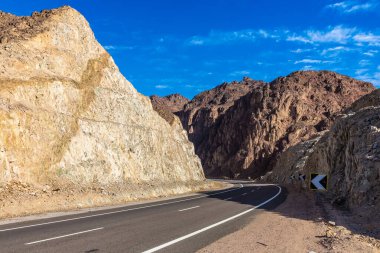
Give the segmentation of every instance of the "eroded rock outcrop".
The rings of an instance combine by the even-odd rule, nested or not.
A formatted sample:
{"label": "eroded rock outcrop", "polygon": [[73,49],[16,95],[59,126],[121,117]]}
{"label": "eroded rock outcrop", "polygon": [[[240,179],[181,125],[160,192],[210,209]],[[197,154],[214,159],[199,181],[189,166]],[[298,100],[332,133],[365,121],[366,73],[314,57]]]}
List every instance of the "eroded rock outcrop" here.
{"label": "eroded rock outcrop", "polygon": [[339,204],[343,204],[349,207],[356,207],[363,204],[374,205],[380,208],[380,90],[376,90],[370,94],[360,99],[356,102],[340,117],[336,121],[329,132],[315,145],[314,150],[308,159],[305,165],[306,174],[315,171],[325,173],[330,176],[329,185],[329,194],[333,197],[335,202]]}
{"label": "eroded rock outcrop", "polygon": [[173,94],[166,96],[162,97],[155,95],[150,96],[151,101],[154,108],[163,109],[169,111],[173,113],[177,112],[183,109],[184,105],[188,103],[190,100],[183,96],[179,94]]}
{"label": "eroded rock outcrop", "polygon": [[224,83],[210,90],[201,93],[196,96],[182,108],[184,109],[175,113],[180,117],[184,127],[188,132],[190,140],[194,143],[197,153],[200,153],[201,151],[198,152],[198,148],[204,140],[208,138],[210,129],[218,124],[218,120],[235,102],[237,100],[255,88],[264,85],[264,82],[260,81],[256,81],[246,77],[240,82]]}
{"label": "eroded rock outcrop", "polygon": [[[314,135],[329,128],[334,120],[337,113],[351,105],[355,100],[375,89],[371,83],[359,81],[330,71],[299,71],[284,77],[280,77],[267,84],[250,80],[242,81],[250,83],[245,86],[240,83],[230,87],[233,91],[236,85],[247,89],[236,89],[237,94],[242,94],[242,96],[231,96],[235,99],[227,100],[227,106],[223,108],[223,97],[228,97],[231,92],[227,88],[219,93],[212,90],[201,94],[205,99],[196,98],[184,107],[184,111],[178,113],[189,133],[189,137],[195,144],[196,152],[201,159],[206,174],[210,176],[243,177],[256,177],[273,168],[279,154],[300,141],[305,141]],[[196,110],[188,110],[194,103],[198,105]]]}
{"label": "eroded rock outcrop", "polygon": [[174,114],[179,111],[183,109],[184,105],[189,102],[189,100],[181,95],[179,94],[173,94],[166,96],[162,97],[155,95],[150,96],[150,97],[154,110],[163,118],[170,124],[172,124],[177,121],[181,124],[178,118],[175,117]]}
{"label": "eroded rock outcrop", "polygon": [[[357,100],[352,106],[348,108],[337,118],[330,131],[327,131],[319,136],[298,144],[288,149],[281,155],[272,172],[268,173],[263,179],[268,182],[285,183],[285,184],[294,183],[298,179],[292,180],[291,176],[296,176],[300,173],[306,175],[306,185],[309,185],[309,177],[310,173],[315,173],[326,174],[329,178],[327,196],[331,198],[332,202],[352,208],[367,206],[373,207],[374,212],[380,219],[378,211],[380,208],[380,90],[376,90],[371,93]],[[370,209],[366,209],[366,216],[370,217]]]}
{"label": "eroded rock outcrop", "polygon": [[146,182],[179,184],[191,181],[202,181],[204,177],[200,161],[194,153],[193,145],[187,139],[187,135],[179,123],[170,125],[153,110],[150,100],[137,92],[134,88],[121,74],[110,56],[96,40],[88,24],[82,15],[70,7],[64,7],[54,10],[35,13],[30,17],[18,17],[1,12],[0,27],[0,147],[0,185],[13,181],[21,181],[28,184],[53,185],[73,184],[82,187],[95,183],[102,185],[117,183],[127,183],[134,184]]}

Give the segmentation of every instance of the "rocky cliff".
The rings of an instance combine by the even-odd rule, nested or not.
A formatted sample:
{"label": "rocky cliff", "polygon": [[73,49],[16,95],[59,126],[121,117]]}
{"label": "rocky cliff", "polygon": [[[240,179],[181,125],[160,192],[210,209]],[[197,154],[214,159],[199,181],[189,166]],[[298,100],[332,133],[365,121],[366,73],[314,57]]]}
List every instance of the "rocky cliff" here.
{"label": "rocky cliff", "polygon": [[380,90],[376,90],[370,94],[360,99],[342,115],[336,121],[329,132],[314,146],[314,150],[309,156],[305,165],[305,170],[307,174],[315,171],[324,173],[330,175],[329,186],[329,194],[333,197],[335,202],[339,204],[343,204],[349,207],[356,207],[365,204],[377,206],[378,210],[380,209]]}
{"label": "rocky cliff", "polygon": [[256,81],[246,77],[240,82],[224,83],[210,90],[201,93],[194,97],[191,101],[184,105],[183,109],[175,113],[180,117],[184,127],[188,132],[190,140],[194,143],[197,154],[199,145],[208,137],[210,129],[216,125],[218,120],[235,102],[237,100],[251,91],[256,87],[262,86],[265,83],[261,81]]}
{"label": "rocky cliff", "polygon": [[146,183],[163,184],[180,184],[192,181],[202,181],[204,176],[199,159],[194,152],[193,144],[187,140],[187,135],[179,123],[169,124],[154,111],[149,98],[138,93],[135,89],[121,74],[111,57],[96,40],[89,25],[83,16],[69,6],[34,14],[30,17],[19,17],[5,13],[0,13],[0,162],[0,187],[14,180],[33,185],[75,185],[82,188],[94,184],[105,186],[118,183],[137,184]]}
{"label": "rocky cliff", "polygon": [[181,124],[178,118],[174,116],[174,112],[175,113],[183,109],[184,105],[189,102],[189,100],[181,95],[179,94],[173,94],[166,96],[162,97],[155,95],[150,96],[151,102],[155,111],[170,124],[172,124],[177,121],[177,123]]}
{"label": "rocky cliff", "polygon": [[156,108],[169,111],[173,113],[177,112],[183,109],[184,105],[188,103],[190,99],[188,99],[183,96],[179,94],[173,94],[166,96],[162,97],[155,95],[150,96],[150,98],[152,102],[153,107]]}
{"label": "rocky cliff", "polygon": [[307,175],[306,188],[309,184],[309,177],[310,173],[316,173],[325,174],[329,176],[327,196],[334,203],[351,208],[370,207],[365,209],[363,215],[372,219],[376,216],[380,218],[379,212],[380,206],[380,90],[376,90],[371,93],[357,100],[352,106],[348,108],[337,118],[330,131],[327,131],[315,138],[302,142],[287,150],[283,153],[274,168],[272,172],[267,174],[264,178],[266,181],[279,183],[294,184],[296,180],[289,179],[292,175],[297,176],[299,173]]}
{"label": "rocky cliff", "polygon": [[287,76],[278,78],[270,83],[266,83],[246,78],[241,82],[234,82],[230,84],[223,84],[209,91],[201,93],[186,105],[182,111],[177,112],[189,134],[189,139],[194,143],[196,152],[201,159],[206,174],[210,176],[243,177],[256,177],[273,168],[279,154],[301,141],[305,141],[322,131],[328,130],[335,118],[337,113],[349,106],[356,100],[375,89],[372,84],[360,81],[330,71],[298,71]]}

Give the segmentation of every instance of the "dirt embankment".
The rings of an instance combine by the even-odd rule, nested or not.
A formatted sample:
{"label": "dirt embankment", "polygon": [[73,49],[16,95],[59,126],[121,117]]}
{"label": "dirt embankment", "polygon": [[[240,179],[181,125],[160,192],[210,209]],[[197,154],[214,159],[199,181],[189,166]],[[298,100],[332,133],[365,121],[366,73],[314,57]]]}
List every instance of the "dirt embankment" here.
{"label": "dirt embankment", "polygon": [[154,199],[158,198],[174,196],[174,195],[191,193],[221,189],[229,186],[224,183],[212,181],[189,181],[180,185],[176,183],[168,184],[157,183],[123,184],[112,184],[105,187],[95,184],[81,188],[76,185],[57,185],[52,187],[49,185],[43,185],[39,187],[25,183],[17,182],[11,182],[4,186],[0,186],[0,219],[10,218],[50,212],[79,210],[85,208],[119,205],[126,204],[129,202]]}
{"label": "dirt embankment", "polygon": [[360,252],[373,253],[380,253],[380,234],[375,234],[359,228],[364,225],[373,227],[374,224],[369,221],[365,222],[358,216],[353,217],[352,215],[346,212],[335,208],[314,193],[299,192],[298,189],[289,187],[286,201],[273,211],[259,210],[256,215],[252,217],[250,223],[240,230],[222,238],[210,245],[198,251],[198,253],[211,253],[215,252],[226,253],[243,253],[248,252],[267,253],[271,252],[275,253],[279,252],[298,253],[310,252],[327,253],[356,253]]}

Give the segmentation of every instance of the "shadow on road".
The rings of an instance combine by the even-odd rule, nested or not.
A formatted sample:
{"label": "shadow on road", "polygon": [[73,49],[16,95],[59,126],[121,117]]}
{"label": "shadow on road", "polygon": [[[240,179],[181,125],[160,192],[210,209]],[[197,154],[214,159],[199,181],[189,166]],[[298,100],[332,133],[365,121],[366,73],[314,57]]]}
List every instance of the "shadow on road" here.
{"label": "shadow on road", "polygon": [[[358,214],[354,214],[348,210],[331,205],[324,195],[319,193],[297,189],[293,187],[281,187],[281,194],[270,202],[256,209],[268,211],[287,217],[306,220],[314,222],[323,222],[334,221],[337,226],[342,226],[357,234],[368,236],[376,239],[380,239],[380,220],[377,216],[368,218]],[[254,207],[275,195],[278,191],[277,187],[262,186],[259,190],[255,190],[256,194],[252,198],[241,196],[243,197],[234,197],[230,199],[224,194],[220,194],[214,195],[215,192],[204,192],[202,193],[208,195],[208,198],[213,198],[225,201],[232,201],[237,203]],[[230,192],[231,195],[235,195],[237,191],[244,192],[244,188],[249,194],[251,189],[257,189],[256,187],[252,187],[252,181],[242,182],[239,182],[245,187],[240,190]]]}

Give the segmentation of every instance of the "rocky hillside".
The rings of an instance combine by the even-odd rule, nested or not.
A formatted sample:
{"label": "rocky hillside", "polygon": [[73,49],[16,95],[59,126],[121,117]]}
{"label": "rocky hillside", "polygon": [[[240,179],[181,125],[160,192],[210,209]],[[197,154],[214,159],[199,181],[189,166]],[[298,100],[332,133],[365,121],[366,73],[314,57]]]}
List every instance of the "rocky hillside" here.
{"label": "rocky hillside", "polygon": [[287,184],[296,183],[289,178],[293,175],[297,176],[299,173],[307,175],[306,187],[309,183],[308,174],[315,173],[327,174],[329,177],[327,197],[329,197],[333,203],[351,208],[364,208],[363,215],[370,218],[374,222],[374,216],[380,221],[380,182],[380,90],[376,90],[371,93],[357,100],[352,106],[347,109],[337,118],[330,131],[327,131],[315,138],[298,144],[283,153],[274,168],[272,172],[267,174],[263,179],[270,182],[283,183]]}
{"label": "rocky hillside", "polygon": [[189,102],[189,100],[181,95],[179,94],[172,94],[167,96],[162,97],[155,95],[150,96],[150,99],[153,106],[153,109],[163,118],[170,124],[172,124],[177,120],[179,120],[173,114],[183,109],[184,105]]}
{"label": "rocky hillside", "polygon": [[188,131],[190,140],[194,143],[196,152],[201,159],[206,174],[210,176],[243,177],[256,177],[273,168],[279,154],[285,150],[301,141],[305,141],[322,131],[326,130],[330,127],[338,112],[348,107],[356,100],[362,96],[374,90],[373,84],[360,81],[330,71],[298,71],[287,76],[278,78],[270,83],[266,83],[246,78],[241,82],[225,83],[211,90],[201,93],[186,105],[182,111],[177,112],[184,126]]}
{"label": "rocky hillside", "polygon": [[69,6],[53,10],[35,13],[30,17],[19,17],[0,12],[0,129],[0,186],[16,181],[34,185],[76,185],[80,187],[95,184],[105,186],[118,183],[139,184],[145,183],[180,184],[192,181],[202,181],[204,177],[200,162],[194,151],[193,144],[188,141],[179,121],[170,125],[153,110],[150,100],[137,92],[133,86],[122,76],[111,57],[96,40],[89,25],[83,16]]}
{"label": "rocky hillside", "polygon": [[187,129],[189,135],[189,139],[195,144],[196,150],[202,142],[202,141],[208,137],[210,129],[216,125],[219,118],[240,98],[257,87],[264,85],[264,82],[260,81],[255,81],[246,77],[240,82],[224,83],[210,90],[201,93],[196,96],[188,103],[184,106],[182,110],[176,113],[180,118],[185,129]]}
{"label": "rocky hillside", "polygon": [[183,96],[179,94],[172,94],[167,96],[161,97],[156,95],[150,96],[150,98],[152,102],[153,107],[156,109],[156,108],[169,111],[173,113],[177,112],[183,109],[184,105],[188,103],[190,99],[188,99]]}
{"label": "rocky hillside", "polygon": [[240,176],[245,177],[255,177],[272,168],[278,154],[301,141],[306,140],[318,132],[328,129],[338,112],[352,104],[355,100],[373,90],[373,86],[369,83],[362,82],[336,73],[324,71],[319,72],[311,71],[292,72],[289,76],[278,78],[270,83],[252,91],[235,103],[220,121],[219,126],[212,129],[208,139],[202,142],[198,149],[198,153],[202,160],[207,173],[216,176],[222,175],[232,177]]}
{"label": "rocky hillside", "polygon": [[336,121],[329,132],[314,146],[314,150],[308,158],[305,167],[307,173],[311,172],[311,168],[330,175],[329,186],[329,193],[334,197],[334,201],[339,204],[344,204],[350,207],[356,207],[363,204],[376,205],[379,211],[380,205],[380,90],[376,90],[370,94],[360,99],[342,115]]}

